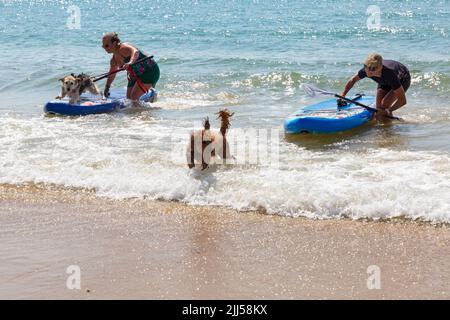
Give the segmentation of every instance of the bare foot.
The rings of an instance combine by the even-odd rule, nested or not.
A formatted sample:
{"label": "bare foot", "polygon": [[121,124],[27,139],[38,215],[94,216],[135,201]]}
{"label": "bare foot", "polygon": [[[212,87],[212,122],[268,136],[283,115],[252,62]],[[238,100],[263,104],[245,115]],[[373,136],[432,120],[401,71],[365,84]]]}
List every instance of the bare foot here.
{"label": "bare foot", "polygon": [[389,112],[385,109],[380,109],[382,108],[378,109],[377,108],[376,117],[377,121],[381,121],[384,122],[389,120],[390,119],[386,116],[389,116]]}

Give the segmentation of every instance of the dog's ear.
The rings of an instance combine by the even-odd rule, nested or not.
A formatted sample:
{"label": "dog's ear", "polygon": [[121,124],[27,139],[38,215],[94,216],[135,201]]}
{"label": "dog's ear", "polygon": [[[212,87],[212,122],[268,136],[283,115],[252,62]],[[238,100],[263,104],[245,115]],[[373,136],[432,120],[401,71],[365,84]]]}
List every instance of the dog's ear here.
{"label": "dog's ear", "polygon": [[71,73],[71,76],[74,77],[75,77],[74,73]]}
{"label": "dog's ear", "polygon": [[57,80],[60,80],[58,81],[64,82],[64,78],[61,78]]}
{"label": "dog's ear", "polygon": [[206,117],[203,121],[203,125],[205,130],[209,130],[210,128],[210,126],[209,117]]}

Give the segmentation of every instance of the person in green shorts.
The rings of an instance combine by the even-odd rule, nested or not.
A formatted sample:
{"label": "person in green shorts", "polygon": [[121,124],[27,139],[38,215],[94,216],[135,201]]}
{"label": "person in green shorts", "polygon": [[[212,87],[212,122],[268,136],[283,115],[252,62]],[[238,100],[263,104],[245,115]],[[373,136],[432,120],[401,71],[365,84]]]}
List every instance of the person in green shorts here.
{"label": "person in green shorts", "polygon": [[[132,71],[128,71],[128,80],[127,93],[126,97],[131,100],[138,101],[141,96],[145,93],[144,89],[148,91],[154,88],[159,79],[160,75],[159,66],[153,58],[148,59],[140,63],[134,65],[132,64],[143,58],[147,57],[147,55],[129,43],[122,43],[119,38],[117,33],[113,32],[107,32],[102,39],[102,46],[106,52],[113,55],[110,62],[110,68],[109,73],[121,68],[127,69],[131,67]],[[115,73],[108,76],[104,91],[105,98],[109,96],[110,87],[115,78],[116,74]]]}

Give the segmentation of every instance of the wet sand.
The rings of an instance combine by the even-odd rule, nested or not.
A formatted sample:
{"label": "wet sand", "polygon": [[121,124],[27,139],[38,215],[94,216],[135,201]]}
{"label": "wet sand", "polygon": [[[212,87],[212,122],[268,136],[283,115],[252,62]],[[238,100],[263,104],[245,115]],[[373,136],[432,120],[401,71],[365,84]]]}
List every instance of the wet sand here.
{"label": "wet sand", "polygon": [[[394,221],[315,220],[274,216],[256,212],[239,212],[223,208],[186,206],[180,203],[140,200],[117,201],[98,197],[89,191],[30,185],[20,187],[4,185],[0,187],[0,298],[5,299],[134,299],[373,299],[450,298],[450,227],[446,225],[434,226],[428,223],[398,219]],[[77,264],[81,270],[81,290],[66,289],[66,267]],[[367,268],[373,264],[380,268],[381,289],[367,289]]]}

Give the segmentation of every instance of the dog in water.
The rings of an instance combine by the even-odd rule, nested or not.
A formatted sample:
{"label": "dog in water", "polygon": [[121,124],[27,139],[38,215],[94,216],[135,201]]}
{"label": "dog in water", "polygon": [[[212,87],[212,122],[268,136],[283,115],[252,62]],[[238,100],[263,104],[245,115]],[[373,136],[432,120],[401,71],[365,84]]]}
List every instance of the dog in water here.
{"label": "dog in water", "polygon": [[215,158],[217,154],[226,164],[226,159],[234,159],[230,153],[230,148],[226,136],[226,134],[230,126],[230,118],[235,114],[229,112],[226,108],[216,113],[221,121],[220,132],[214,132],[210,130],[210,124],[208,116],[204,121],[204,129],[191,133],[189,142],[187,146],[186,155],[187,163],[189,168],[195,167],[195,164],[201,163],[202,170],[208,168],[212,158]]}
{"label": "dog in water", "polygon": [[102,95],[98,88],[93,81],[88,75],[83,73],[77,76],[72,73],[72,74],[63,78],[59,79],[62,83],[61,84],[61,91],[60,95],[55,98],[57,99],[61,99],[68,95],[69,99],[69,104],[76,104],[80,99],[81,94],[85,92],[86,90],[95,95]]}

